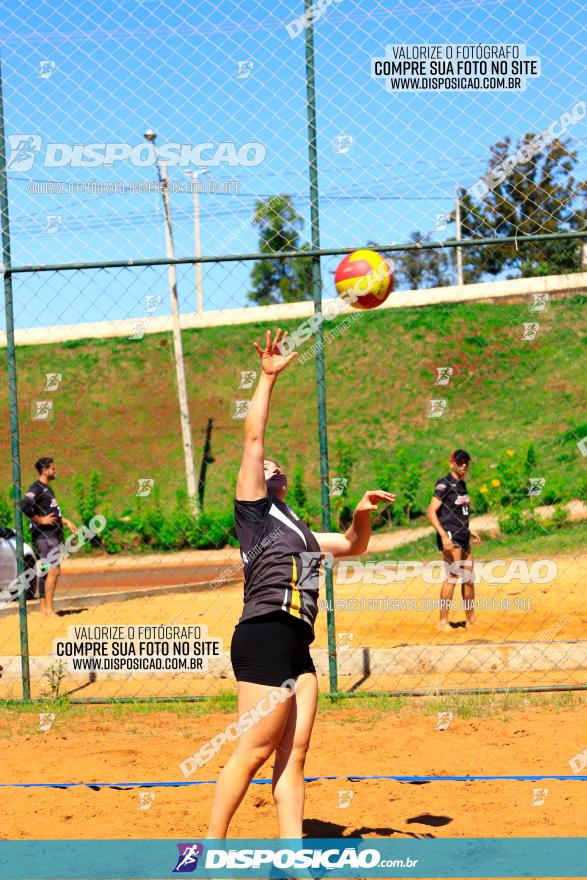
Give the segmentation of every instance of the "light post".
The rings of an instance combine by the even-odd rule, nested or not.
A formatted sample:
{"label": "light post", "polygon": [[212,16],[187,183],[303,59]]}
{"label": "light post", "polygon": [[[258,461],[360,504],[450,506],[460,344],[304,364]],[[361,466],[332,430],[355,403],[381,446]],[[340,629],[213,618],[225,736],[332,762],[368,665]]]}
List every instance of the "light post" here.
{"label": "light post", "polygon": [[[198,171],[186,171],[185,173],[192,179],[193,185],[194,232],[195,254],[197,258],[201,258],[200,231],[199,206],[198,177],[210,172],[208,168],[204,168]],[[203,296],[201,263],[197,262],[195,265],[197,298],[197,312],[202,314],[203,308]]]}
{"label": "light post", "polygon": [[[172,317],[174,356],[181,427],[188,497],[191,511],[195,517],[200,516],[200,510],[197,492],[197,483],[195,470],[190,419],[186,385],[177,286],[175,262],[168,265],[168,271]],[[156,165],[158,177],[162,192],[164,207],[167,256],[174,261],[175,256],[172,232],[168,180],[166,166],[156,155]],[[156,132],[149,130],[144,133],[145,139],[155,147]]]}
{"label": "light post", "polygon": [[[459,187],[455,186],[455,235],[457,240],[461,241],[461,215],[460,208]],[[461,247],[456,247],[456,254],[457,278],[457,284],[462,287],[463,284],[463,275],[462,252]]]}

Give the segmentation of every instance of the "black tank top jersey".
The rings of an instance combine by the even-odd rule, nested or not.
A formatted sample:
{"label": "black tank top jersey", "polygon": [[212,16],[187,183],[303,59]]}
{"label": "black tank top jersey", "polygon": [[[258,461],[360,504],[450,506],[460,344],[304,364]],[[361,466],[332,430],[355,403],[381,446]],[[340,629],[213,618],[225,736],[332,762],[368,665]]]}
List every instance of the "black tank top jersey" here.
{"label": "black tank top jersey", "polygon": [[456,479],[450,473],[438,481],[435,487],[434,496],[441,500],[442,504],[438,511],[438,518],[444,529],[451,532],[452,537],[469,538],[469,506],[470,502],[465,481]]}
{"label": "black tank top jersey", "polygon": [[292,509],[269,492],[266,498],[255,501],[234,500],[235,526],[244,565],[244,608],[239,622],[280,609],[305,622],[311,627],[313,640],[313,626],[318,610],[318,590],[321,555],[319,544],[308,526],[298,518]]}

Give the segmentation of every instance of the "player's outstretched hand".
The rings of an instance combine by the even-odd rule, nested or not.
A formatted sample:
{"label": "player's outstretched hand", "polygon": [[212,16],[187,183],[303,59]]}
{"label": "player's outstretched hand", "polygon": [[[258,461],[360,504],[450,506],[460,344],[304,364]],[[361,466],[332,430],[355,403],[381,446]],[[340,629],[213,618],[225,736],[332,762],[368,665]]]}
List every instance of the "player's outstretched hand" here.
{"label": "player's outstretched hand", "polygon": [[287,331],[281,336],[281,329],[278,329],[272,342],[270,330],[266,332],[266,336],[265,349],[262,349],[257,342],[253,343],[261,358],[261,363],[263,371],[266,375],[276,375],[288,366],[291,360],[297,357],[297,352],[292,352],[286,355],[282,355],[278,347],[280,337],[284,340],[288,335]]}
{"label": "player's outstretched hand", "polygon": [[472,539],[474,544],[480,544],[482,540],[481,537],[478,532],[471,530],[470,535]]}
{"label": "player's outstretched hand", "polygon": [[378,504],[382,502],[388,503],[392,503],[395,501],[396,495],[383,490],[378,489],[376,490],[370,490],[366,492],[361,500],[358,504],[355,510],[356,512],[365,511],[372,511],[377,510]]}

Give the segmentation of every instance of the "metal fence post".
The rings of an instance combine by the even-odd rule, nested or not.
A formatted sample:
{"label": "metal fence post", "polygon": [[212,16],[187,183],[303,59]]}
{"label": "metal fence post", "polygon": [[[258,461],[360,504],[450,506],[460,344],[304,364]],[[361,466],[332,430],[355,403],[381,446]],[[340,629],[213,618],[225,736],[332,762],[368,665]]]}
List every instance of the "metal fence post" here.
{"label": "metal fence post", "polygon": [[[21,495],[21,483],[17,377],[12,288],[10,238],[6,165],[6,156],[1,61],[0,63],[0,217],[2,236],[2,252],[4,284],[7,345],[7,360],[9,397],[14,511],[15,519],[17,568],[18,576],[24,572],[22,516],[20,507]],[[30,700],[30,679],[26,595],[26,591],[22,588],[19,593],[19,618],[23,699]]]}
{"label": "metal fence post", "polygon": [[[314,65],[313,26],[310,12],[312,5],[311,0],[305,0],[306,34],[306,70],[309,170],[311,218],[311,241],[313,250],[320,250],[318,173],[317,164],[316,121]],[[317,392],[322,514],[322,527],[325,532],[332,532],[329,487],[329,470],[327,432],[326,393],[323,345],[323,327],[321,321],[315,331],[316,355],[316,374]],[[327,624],[330,692],[338,691],[335,621],[332,568],[326,565],[325,582],[327,602]],[[315,314],[321,314],[322,287],[320,265],[320,256],[312,256],[313,297]]]}

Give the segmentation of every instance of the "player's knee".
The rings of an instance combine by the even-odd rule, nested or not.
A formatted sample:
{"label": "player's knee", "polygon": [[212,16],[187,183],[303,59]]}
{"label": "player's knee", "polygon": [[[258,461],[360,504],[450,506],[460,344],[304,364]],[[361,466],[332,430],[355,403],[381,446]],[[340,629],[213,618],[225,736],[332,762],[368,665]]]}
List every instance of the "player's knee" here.
{"label": "player's knee", "polygon": [[276,755],[281,762],[291,764],[304,765],[309,746],[309,743],[285,743],[279,745],[276,751]]}
{"label": "player's knee", "polygon": [[309,743],[295,743],[291,751],[290,761],[302,766],[304,765],[309,746]]}
{"label": "player's knee", "polygon": [[271,756],[275,750],[275,744],[269,742],[257,745],[248,750],[247,756],[250,770],[256,772]]}

